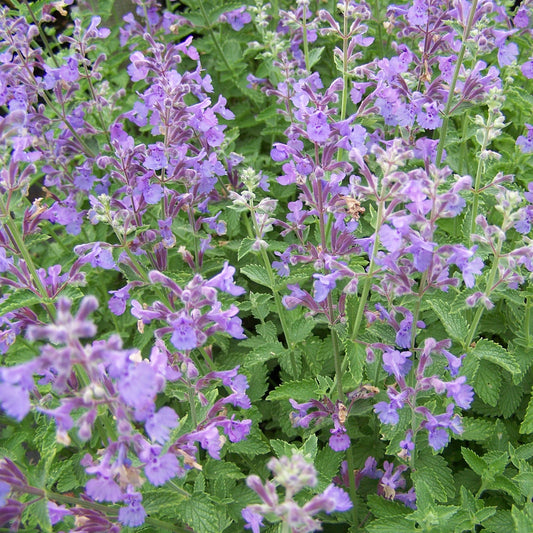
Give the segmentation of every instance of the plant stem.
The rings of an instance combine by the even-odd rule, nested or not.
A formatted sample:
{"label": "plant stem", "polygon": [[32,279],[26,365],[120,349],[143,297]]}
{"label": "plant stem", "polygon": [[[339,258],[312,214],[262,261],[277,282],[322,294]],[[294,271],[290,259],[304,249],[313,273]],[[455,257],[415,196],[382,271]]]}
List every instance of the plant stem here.
{"label": "plant stem", "polygon": [[303,2],[303,11],[302,15],[303,21],[303,43],[305,63],[307,72],[310,73],[309,54],[308,44],[307,37],[307,26],[306,22],[307,14],[307,4]]}
{"label": "plant stem", "polygon": [[483,155],[490,141],[489,136],[493,115],[492,111],[489,111],[489,115],[487,121],[486,126],[483,132],[483,138],[477,167],[473,192],[474,195],[471,214],[470,237],[471,240],[474,233],[479,203],[479,199],[481,184],[481,178],[485,169],[485,165]]}
{"label": "plant stem", "polygon": [[3,199],[2,195],[0,195],[0,208],[1,214],[5,219],[5,223],[9,229],[10,235],[12,238],[16,247],[24,260],[32,278],[35,288],[39,291],[39,295],[43,300],[42,304],[46,309],[51,319],[53,319],[55,315],[55,309],[52,303],[50,303],[46,289],[38,275],[36,268],[15,222],[11,217],[11,215]]}
{"label": "plant stem", "polygon": [[204,7],[203,0],[199,0],[198,4],[203,17],[205,22],[205,26],[208,31],[217,50],[220,57],[235,79],[235,73],[233,67],[229,63],[218,41],[211,25]]}
{"label": "plant stem", "polygon": [[461,47],[458,56],[449,90],[445,108],[443,122],[440,131],[439,142],[437,150],[436,161],[438,167],[441,163],[443,150],[446,137],[450,111],[452,107],[453,100],[453,96],[455,92],[455,88],[466,49],[466,44],[472,28],[475,12],[477,8],[478,0],[473,0],[471,6],[466,28],[464,29]]}
{"label": "plant stem", "polygon": [[365,307],[367,302],[375,267],[375,260],[379,246],[379,231],[381,227],[381,222],[383,217],[384,201],[380,199],[378,201],[378,207],[376,225],[374,233],[374,238],[373,247],[367,274],[365,277],[364,283],[358,306],[356,317],[352,324],[349,334],[349,338],[353,340],[355,339],[358,333],[361,323]]}
{"label": "plant stem", "polygon": [[[499,261],[501,257],[501,251],[503,243],[502,239],[498,238],[496,249],[494,252],[494,258],[491,270],[488,277],[484,294],[486,298],[490,295],[498,269]],[[480,304],[471,323],[469,333],[466,341],[463,346],[464,349],[471,345],[484,310],[484,306]]]}
{"label": "plant stem", "polygon": [[[270,288],[274,297],[277,311],[290,355],[291,365],[293,369],[293,373],[294,377],[297,377],[299,373],[297,367],[296,360],[294,354],[294,344],[291,340],[285,312],[278,289],[276,287],[276,283],[274,274],[267,252],[264,248],[260,248],[260,252],[266,272],[269,278]],[[249,219],[245,216],[245,221],[248,233],[251,238],[259,238],[259,229],[257,226],[254,209],[252,203],[249,206],[254,232],[251,227]]]}
{"label": "plant stem", "polygon": [[38,28],[39,34],[49,55],[57,68],[59,64],[55,55],[51,49],[49,42],[45,33],[42,29],[41,24],[37,20],[29,3],[28,0],[23,0],[24,3],[29,12],[31,18],[36,27]]}

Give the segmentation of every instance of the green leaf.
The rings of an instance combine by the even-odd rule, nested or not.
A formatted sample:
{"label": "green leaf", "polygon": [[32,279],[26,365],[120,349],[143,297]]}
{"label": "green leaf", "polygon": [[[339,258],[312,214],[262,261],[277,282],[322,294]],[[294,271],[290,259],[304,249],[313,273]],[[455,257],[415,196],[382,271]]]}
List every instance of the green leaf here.
{"label": "green leaf", "polygon": [[[533,442],[532,442],[519,446],[509,451],[509,453],[512,459],[521,460],[530,460],[533,456]],[[510,447],[511,449],[511,444]]]}
{"label": "green leaf", "polygon": [[365,530],[369,533],[413,533],[421,531],[415,526],[414,523],[404,518],[394,517],[396,518],[383,518],[373,521],[366,526]]}
{"label": "green leaf", "polygon": [[500,345],[490,340],[484,339],[480,339],[476,344],[476,346],[471,350],[471,354],[482,360],[486,360],[494,363],[512,374],[520,374],[520,368],[515,359],[507,350]]}
{"label": "green leaf", "polygon": [[494,423],[489,420],[471,417],[462,417],[463,432],[459,435],[454,435],[454,439],[457,439],[469,441],[476,441],[485,442],[494,432]]}
{"label": "green leaf", "polygon": [[521,492],[530,502],[533,495],[533,472],[521,472],[513,478],[514,482],[518,483]]}
{"label": "green leaf", "polygon": [[315,459],[315,466],[317,470],[319,479],[319,483],[317,488],[319,491],[325,489],[330,484],[333,477],[338,474],[341,463],[343,459],[343,454],[334,451],[328,446],[326,446],[319,450]]}
{"label": "green leaf", "polygon": [[2,302],[1,312],[4,314],[18,309],[22,307],[26,307],[34,305],[42,302],[42,298],[30,291],[25,289],[18,289],[11,293],[7,299]]}
{"label": "green leaf", "polygon": [[267,400],[271,401],[278,400],[284,400],[293,399],[298,402],[307,401],[313,398],[316,394],[317,383],[314,379],[309,378],[298,381],[292,381],[284,383],[269,393]]}
{"label": "green leaf", "polygon": [[252,249],[252,247],[256,241],[256,239],[248,238],[250,237],[246,237],[244,238],[243,238],[239,247],[238,254],[238,259],[239,261],[251,252],[257,253]]}
{"label": "green leaf", "polygon": [[496,406],[500,399],[501,377],[501,371],[499,367],[487,361],[483,360],[480,363],[473,385],[475,391],[483,401],[492,406]]}
{"label": "green leaf", "polygon": [[533,433],[533,387],[531,393],[531,395],[524,418],[520,426],[520,430],[519,430],[521,434],[528,434]]}
{"label": "green leaf", "polygon": [[513,533],[531,533],[533,530],[533,521],[529,515],[525,512],[517,507],[513,505],[511,512],[512,517],[514,525]]}
{"label": "green leaf", "polygon": [[326,47],[316,47],[318,48],[313,48],[309,53],[309,63],[308,67],[309,69],[315,65],[320,59],[325,48]]}
{"label": "green leaf", "polygon": [[225,39],[222,44],[223,52],[229,64],[234,64],[242,60],[242,56],[241,49],[239,42],[233,39]]}
{"label": "green leaf", "polygon": [[251,264],[243,267],[240,270],[240,272],[253,281],[268,288],[272,288],[268,274],[266,270],[263,266],[255,264]]}
{"label": "green leaf", "polygon": [[447,466],[447,462],[441,455],[431,455],[427,453],[418,458],[416,464],[416,470],[412,474],[412,479],[415,484],[415,488],[418,492],[418,486],[423,485],[425,490],[427,490],[434,500],[441,502],[446,502],[453,498],[455,493],[454,481],[451,469]]}
{"label": "green leaf", "polygon": [[294,343],[305,341],[310,335],[315,326],[315,321],[308,318],[299,318],[299,319],[289,322],[288,327],[291,340]]}
{"label": "green leaf", "polygon": [[270,447],[264,442],[260,438],[253,436],[249,436],[249,437],[236,443],[232,443],[226,444],[230,452],[235,453],[241,454],[253,457],[259,455],[265,454],[270,452]]}
{"label": "green leaf", "polygon": [[461,452],[463,457],[472,470],[482,478],[488,469],[488,465],[486,461],[468,448],[462,447]]}
{"label": "green leaf", "polygon": [[270,321],[264,323],[256,325],[256,330],[259,335],[269,342],[277,342],[277,331],[276,327],[274,323]]}
{"label": "green leaf", "polygon": [[442,300],[436,299],[427,300],[429,305],[437,315],[449,336],[453,339],[462,342],[467,337],[469,329],[468,323],[462,314],[452,311],[450,304]]}
{"label": "green leaf", "polygon": [[400,502],[388,500],[383,497],[376,494],[370,494],[368,497],[368,503],[369,509],[374,516],[379,516],[381,519],[402,517],[410,513],[410,509]]}
{"label": "green leaf", "polygon": [[345,353],[349,360],[349,371],[355,383],[360,384],[363,379],[363,371],[366,359],[366,354],[364,346],[358,343],[347,341],[345,344]]}
{"label": "green leaf", "polygon": [[176,508],[176,514],[189,526],[195,531],[200,531],[203,533],[219,533],[229,526],[231,521],[226,515],[223,507],[214,505],[204,493],[194,493],[191,498],[183,500]]}

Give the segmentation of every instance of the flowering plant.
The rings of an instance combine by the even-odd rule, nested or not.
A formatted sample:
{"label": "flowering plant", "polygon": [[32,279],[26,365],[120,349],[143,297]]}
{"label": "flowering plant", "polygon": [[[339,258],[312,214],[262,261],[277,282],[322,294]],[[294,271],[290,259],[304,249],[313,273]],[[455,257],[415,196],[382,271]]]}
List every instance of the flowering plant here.
{"label": "flowering plant", "polygon": [[0,11],[0,421],[0,523],[14,531],[195,531],[199,533],[350,531],[532,531],[533,466],[532,319],[533,124],[533,1],[417,0],[384,6],[376,0],[185,1],[164,7],[156,0],[133,0],[119,16],[119,3],[10,1]]}

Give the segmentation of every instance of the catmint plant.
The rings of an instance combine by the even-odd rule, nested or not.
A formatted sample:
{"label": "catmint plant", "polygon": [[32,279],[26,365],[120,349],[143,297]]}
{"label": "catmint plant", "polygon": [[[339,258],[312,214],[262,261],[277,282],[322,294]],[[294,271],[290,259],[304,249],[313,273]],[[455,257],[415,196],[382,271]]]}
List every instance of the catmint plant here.
{"label": "catmint plant", "polygon": [[280,531],[532,531],[530,482],[533,432],[531,306],[533,193],[532,44],[532,2],[408,0],[403,2],[286,0],[232,2],[133,0],[120,20],[114,3],[9,1],[0,10],[0,296],[0,526],[11,531],[196,531],[200,533]]}

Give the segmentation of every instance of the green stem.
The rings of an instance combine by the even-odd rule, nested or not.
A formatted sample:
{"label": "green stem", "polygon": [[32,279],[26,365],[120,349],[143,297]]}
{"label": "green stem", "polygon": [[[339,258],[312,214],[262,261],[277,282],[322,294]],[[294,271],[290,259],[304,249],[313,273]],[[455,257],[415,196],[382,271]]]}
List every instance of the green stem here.
{"label": "green stem", "polygon": [[307,5],[305,2],[303,5],[303,11],[302,15],[303,21],[303,43],[305,62],[307,72],[310,73],[309,54],[308,44],[307,37],[307,26],[306,22],[307,14]]}
{"label": "green stem", "polygon": [[36,268],[15,222],[11,217],[11,215],[7,207],[4,202],[2,195],[0,195],[0,210],[16,247],[24,260],[32,278],[35,288],[39,291],[39,295],[43,300],[42,304],[46,309],[51,319],[53,319],[55,315],[55,309],[52,303],[51,304],[45,287],[38,276]]}
{"label": "green stem", "polygon": [[348,31],[348,18],[347,13],[349,5],[348,0],[345,0],[345,5],[343,17],[343,33],[342,37],[343,43],[343,90],[341,100],[341,112],[340,121],[343,121],[345,119],[346,115],[348,96],[348,42],[349,38]]}
{"label": "green stem", "polygon": [[379,231],[381,226],[381,222],[383,217],[384,201],[379,198],[375,232],[374,233],[374,243],[367,274],[365,278],[361,295],[359,299],[359,303],[355,320],[352,324],[351,330],[348,337],[353,340],[356,338],[361,324],[364,311],[367,301],[371,285],[375,267],[375,258],[376,258],[379,246]]}
{"label": "green stem", "polygon": [[530,344],[530,320],[531,300],[530,296],[526,297],[525,319],[525,329],[524,334],[525,332],[526,345],[529,346]]}
{"label": "green stem", "polygon": [[[297,377],[299,373],[297,367],[296,360],[294,354],[294,344],[291,340],[285,312],[278,289],[276,287],[276,281],[268,255],[265,249],[261,247],[260,252],[269,280],[271,290],[274,297],[276,308],[280,321],[283,332],[290,355],[291,365],[293,369],[293,373],[294,377]],[[254,229],[252,230],[248,217],[245,217],[245,222],[248,234],[252,238],[259,238],[259,229],[257,226],[253,205],[249,205],[252,222]]]}
{"label": "green stem", "polygon": [[[41,489],[35,489],[39,491],[42,496],[61,504],[70,504],[89,509],[100,511],[107,515],[107,516],[114,517],[118,516],[118,508],[112,508],[108,506],[92,502],[78,498],[49,491],[45,491]],[[165,530],[180,533],[185,533],[190,530],[153,518],[147,517],[146,516],[145,523]],[[27,487],[33,489],[33,487]]]}
{"label": "green stem", "polygon": [[444,113],[443,123],[440,129],[440,135],[436,158],[436,164],[438,167],[441,163],[444,146],[446,138],[449,116],[453,101],[453,96],[455,92],[455,88],[464,56],[466,49],[466,44],[472,28],[475,12],[477,8],[478,0],[473,0],[471,6],[466,28],[463,33],[462,44],[459,52],[450,86],[448,93],[448,97],[445,108]]}
{"label": "green stem", "polygon": [[[488,277],[484,294],[486,298],[489,297],[498,271],[498,267],[503,241],[499,237],[496,249],[494,253],[494,258],[491,270]],[[473,340],[482,315],[485,309],[483,305],[479,305],[474,318],[471,323],[469,333],[466,341],[463,347],[465,349],[469,347]]]}
{"label": "green stem", "polygon": [[489,115],[487,121],[486,126],[483,132],[483,139],[481,147],[480,156],[478,157],[478,161],[473,192],[474,195],[471,214],[470,237],[472,240],[472,235],[474,234],[478,209],[482,175],[485,169],[485,165],[483,155],[490,141],[489,136],[493,117],[493,113],[489,110]]}
{"label": "green stem", "polygon": [[351,500],[353,505],[352,510],[352,515],[354,523],[352,530],[356,531],[359,529],[358,524],[357,492],[355,481],[355,474],[354,476],[355,466],[351,446],[346,452],[346,457],[349,475],[349,492]]}
{"label": "green stem", "polygon": [[227,68],[231,73],[233,77],[235,77],[235,73],[232,67],[229,63],[218,41],[211,25],[204,7],[203,0],[199,0],[198,4],[199,4],[200,9],[205,22],[205,27],[209,32],[216,49],[218,53],[219,58],[221,58]]}
{"label": "green stem", "polygon": [[48,39],[39,22],[36,18],[32,10],[28,0],[23,0],[24,3],[29,12],[31,18],[36,27],[38,28],[39,34],[41,38],[49,56],[50,56],[56,67],[60,66],[55,55],[51,49]]}

